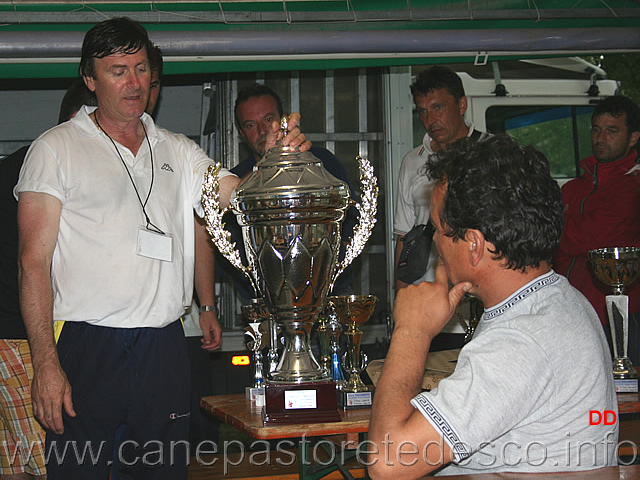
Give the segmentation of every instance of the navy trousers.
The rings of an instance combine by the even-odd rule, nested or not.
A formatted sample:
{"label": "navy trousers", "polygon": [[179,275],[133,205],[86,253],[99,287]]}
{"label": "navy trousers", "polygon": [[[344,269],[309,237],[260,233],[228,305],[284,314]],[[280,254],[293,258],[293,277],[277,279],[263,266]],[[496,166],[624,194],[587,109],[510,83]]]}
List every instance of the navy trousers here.
{"label": "navy trousers", "polygon": [[110,470],[113,480],[124,479],[175,480],[186,479],[190,454],[189,450],[190,380],[189,361],[183,329],[179,320],[163,328],[120,328],[98,327],[82,322],[66,322],[58,343],[58,355],[72,387],[73,405],[77,415],[74,419],[64,413],[64,433],[59,435],[47,431],[48,480],[108,480]]}

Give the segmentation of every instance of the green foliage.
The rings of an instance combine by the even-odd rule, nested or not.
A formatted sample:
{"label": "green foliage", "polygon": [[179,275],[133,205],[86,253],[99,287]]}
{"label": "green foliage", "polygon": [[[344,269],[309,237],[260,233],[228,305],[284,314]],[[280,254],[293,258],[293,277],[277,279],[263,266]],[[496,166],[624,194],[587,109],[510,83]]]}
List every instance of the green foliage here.
{"label": "green foliage", "polygon": [[638,80],[640,77],[640,53],[625,53],[621,54],[606,54],[599,57],[585,57],[586,60],[596,64],[605,70],[609,79],[613,79],[619,81],[621,85],[621,89],[620,93],[632,99],[635,103],[640,105],[640,83]]}
{"label": "green foliage", "polygon": [[591,125],[590,114],[584,112],[575,116],[577,135],[578,151],[575,150],[573,139],[574,131],[571,118],[560,119],[520,128],[512,129],[508,133],[524,145],[532,145],[546,156],[550,163],[552,175],[556,178],[572,178],[576,176],[576,167],[579,160],[591,154],[591,138],[589,133]]}
{"label": "green foliage", "polygon": [[[488,109],[486,114],[487,124],[487,130],[492,133],[505,132],[517,139],[520,144],[533,146],[544,154],[550,162],[552,175],[557,178],[572,178],[576,176],[578,160],[591,154],[590,121],[592,107],[585,106],[577,107],[550,105],[538,105],[536,106],[495,106]],[[574,140],[574,121],[576,128]]]}
{"label": "green foliage", "polygon": [[550,162],[552,167],[552,175],[555,177],[575,177],[575,156],[572,142],[566,140],[571,138],[572,132],[572,127],[569,121],[561,120],[555,121],[511,130],[507,133],[516,138],[521,145],[532,145],[546,156]]}

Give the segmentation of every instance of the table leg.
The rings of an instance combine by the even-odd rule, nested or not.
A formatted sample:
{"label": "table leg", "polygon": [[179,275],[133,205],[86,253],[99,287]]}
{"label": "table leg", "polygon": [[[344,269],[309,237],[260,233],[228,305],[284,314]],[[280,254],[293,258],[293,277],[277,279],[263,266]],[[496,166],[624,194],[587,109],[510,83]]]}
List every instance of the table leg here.
{"label": "table leg", "polygon": [[[299,478],[302,480],[316,480],[321,478],[338,469],[343,477],[348,480],[355,480],[349,471],[345,464],[357,455],[359,449],[343,449],[328,440],[307,440],[303,438],[299,443]],[[317,462],[313,466],[311,463],[310,451],[312,442],[314,445],[314,453],[320,447],[328,454],[332,461],[325,463],[319,463],[317,458],[313,459]]]}

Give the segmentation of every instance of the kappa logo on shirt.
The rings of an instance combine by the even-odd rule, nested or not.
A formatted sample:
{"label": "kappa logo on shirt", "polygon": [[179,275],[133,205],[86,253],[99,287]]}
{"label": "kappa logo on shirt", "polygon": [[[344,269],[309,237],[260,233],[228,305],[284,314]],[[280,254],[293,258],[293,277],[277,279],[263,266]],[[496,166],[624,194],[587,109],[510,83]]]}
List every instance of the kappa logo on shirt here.
{"label": "kappa logo on shirt", "polygon": [[174,172],[174,171],[171,166],[167,163],[164,163],[161,168],[161,170],[165,170],[170,172]]}

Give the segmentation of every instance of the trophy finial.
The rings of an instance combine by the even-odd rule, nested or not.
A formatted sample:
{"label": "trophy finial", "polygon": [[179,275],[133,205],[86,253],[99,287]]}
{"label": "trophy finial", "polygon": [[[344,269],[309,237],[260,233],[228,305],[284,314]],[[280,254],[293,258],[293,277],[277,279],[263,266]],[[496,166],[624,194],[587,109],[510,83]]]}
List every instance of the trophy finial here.
{"label": "trophy finial", "polygon": [[287,115],[283,114],[281,118],[280,124],[280,128],[285,136],[289,133],[288,124],[288,119]]}

